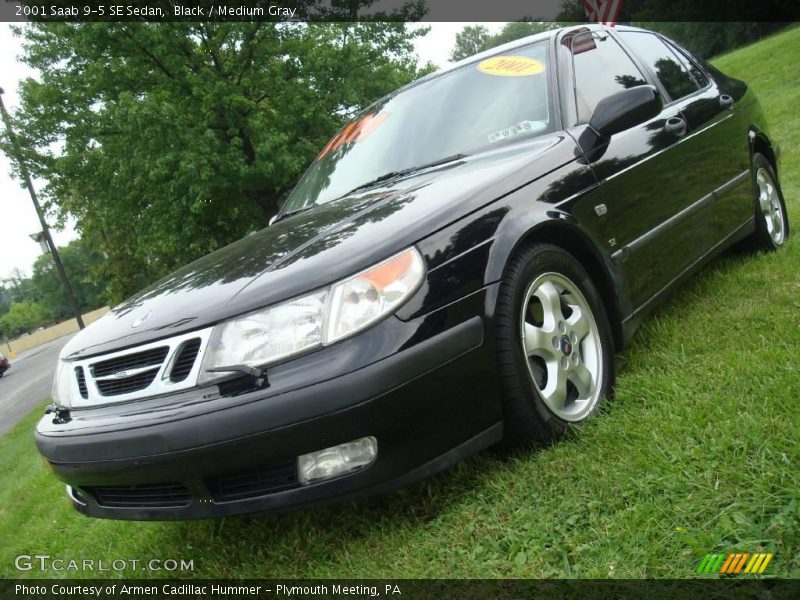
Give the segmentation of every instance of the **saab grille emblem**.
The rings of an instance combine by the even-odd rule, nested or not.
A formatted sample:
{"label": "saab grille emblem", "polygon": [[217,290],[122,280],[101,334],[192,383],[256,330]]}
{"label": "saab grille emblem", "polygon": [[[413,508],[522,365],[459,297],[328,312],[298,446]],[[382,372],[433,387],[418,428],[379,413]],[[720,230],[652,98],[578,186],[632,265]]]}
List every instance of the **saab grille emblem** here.
{"label": "saab grille emblem", "polygon": [[595,212],[597,216],[603,216],[607,214],[607,206],[604,204],[599,204],[594,207],[594,212]]}
{"label": "saab grille emblem", "polygon": [[113,376],[114,378],[119,379],[127,377],[128,373],[125,370],[114,373]]}
{"label": "saab grille emblem", "polygon": [[148,311],[148,312],[144,314],[139,317],[133,322],[131,326],[132,328],[136,328],[140,326],[152,315],[152,311]]}

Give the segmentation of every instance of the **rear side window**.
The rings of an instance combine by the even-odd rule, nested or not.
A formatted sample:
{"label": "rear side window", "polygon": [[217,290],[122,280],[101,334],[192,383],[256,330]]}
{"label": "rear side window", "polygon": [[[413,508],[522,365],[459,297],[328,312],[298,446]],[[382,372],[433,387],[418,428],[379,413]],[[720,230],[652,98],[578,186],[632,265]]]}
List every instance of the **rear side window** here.
{"label": "rear side window", "polygon": [[616,41],[609,36],[596,36],[590,33],[584,33],[566,37],[562,42],[571,52],[573,59],[573,67],[575,82],[575,98],[579,123],[585,123],[589,121],[595,108],[600,101],[608,96],[625,89],[647,84],[646,79],[632,60]]}
{"label": "rear side window", "polygon": [[697,83],[700,88],[705,88],[709,83],[708,77],[705,73],[699,66],[695,58],[688,54],[688,52],[678,46],[673,42],[667,39],[667,43],[672,50],[676,53]]}
{"label": "rear side window", "polygon": [[679,99],[700,89],[699,85],[692,76],[683,60],[656,35],[645,32],[620,32],[620,36],[654,73],[673,100]]}

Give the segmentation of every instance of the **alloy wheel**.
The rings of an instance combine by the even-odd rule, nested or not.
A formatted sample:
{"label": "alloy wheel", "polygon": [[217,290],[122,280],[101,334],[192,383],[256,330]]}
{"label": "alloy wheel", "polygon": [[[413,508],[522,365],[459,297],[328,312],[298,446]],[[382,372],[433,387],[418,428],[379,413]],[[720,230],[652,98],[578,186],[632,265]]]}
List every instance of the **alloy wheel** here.
{"label": "alloy wheel", "polygon": [[599,400],[602,387],[603,355],[598,327],[587,300],[575,284],[566,277],[557,273],[544,273],[535,278],[526,291],[521,318],[521,341],[532,380],[547,408],[562,420],[573,422],[582,420],[590,414]]}
{"label": "alloy wheel", "polygon": [[783,243],[785,235],[784,226],[784,217],[779,194],[778,195],[777,187],[768,170],[764,167],[760,167],[757,172],[758,199],[761,212],[767,231],[775,246],[779,246]]}

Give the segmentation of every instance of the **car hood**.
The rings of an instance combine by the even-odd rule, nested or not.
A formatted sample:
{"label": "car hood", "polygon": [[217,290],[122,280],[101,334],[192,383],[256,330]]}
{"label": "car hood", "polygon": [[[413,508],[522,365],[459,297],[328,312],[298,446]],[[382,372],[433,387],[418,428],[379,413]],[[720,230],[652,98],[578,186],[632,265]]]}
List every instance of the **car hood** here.
{"label": "car hood", "polygon": [[75,336],[62,350],[61,358],[80,358],[121,349],[198,329],[324,286],[355,273],[412,244],[444,226],[526,184],[574,158],[574,146],[565,135],[552,134],[431,169],[410,177],[334,201],[281,220],[269,227],[253,233],[186,266],[125,301]]}

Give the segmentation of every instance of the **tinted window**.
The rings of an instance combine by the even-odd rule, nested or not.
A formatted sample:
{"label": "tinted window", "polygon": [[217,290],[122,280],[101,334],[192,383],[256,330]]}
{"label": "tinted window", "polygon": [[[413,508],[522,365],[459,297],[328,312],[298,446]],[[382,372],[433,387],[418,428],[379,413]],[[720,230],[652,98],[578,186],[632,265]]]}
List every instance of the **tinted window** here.
{"label": "tinted window", "polygon": [[621,90],[647,84],[643,75],[618,43],[609,36],[599,37],[586,33],[567,37],[562,42],[570,49],[573,56],[576,104],[579,122],[588,122],[597,104],[606,97]]}
{"label": "tinted window", "polygon": [[659,38],[651,33],[637,32],[619,32],[623,39],[633,50],[651,69],[658,78],[672,99],[677,99],[697,91],[699,87],[684,64],[668,46]]}
{"label": "tinted window", "polygon": [[323,149],[291,194],[283,208],[284,213],[340,198],[355,188],[390,173],[410,169],[458,154],[471,154],[486,148],[554,131],[554,126],[547,85],[549,64],[547,43],[536,43],[469,64],[384,98],[368,108],[342,129]]}
{"label": "tinted window", "polygon": [[707,86],[709,82],[708,77],[698,65],[695,59],[688,54],[685,50],[668,41],[668,44],[673,51],[678,55],[684,65],[689,71],[701,89]]}

